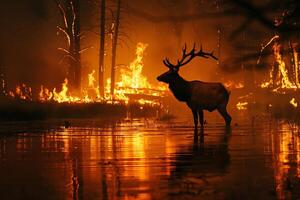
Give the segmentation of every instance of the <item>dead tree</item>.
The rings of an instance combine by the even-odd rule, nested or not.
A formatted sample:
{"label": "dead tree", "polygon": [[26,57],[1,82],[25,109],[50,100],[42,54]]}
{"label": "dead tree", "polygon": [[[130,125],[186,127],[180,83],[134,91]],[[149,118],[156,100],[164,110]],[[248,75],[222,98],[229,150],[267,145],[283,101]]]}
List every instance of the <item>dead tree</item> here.
{"label": "dead tree", "polygon": [[114,98],[115,78],[116,61],[117,51],[118,38],[119,34],[120,16],[121,4],[121,0],[118,0],[117,2],[117,6],[116,17],[113,24],[112,44],[112,54],[111,71],[111,96],[113,100]]}
{"label": "dead tree", "polygon": [[80,91],[81,87],[81,55],[82,50],[80,48],[80,40],[81,36],[80,29],[80,5],[79,0],[65,0],[65,4],[64,7],[59,0],[55,0],[57,5],[63,18],[63,26],[57,26],[59,33],[62,33],[66,37],[67,41],[67,47],[59,47],[58,49],[65,53],[61,61],[67,59],[68,63],[67,77],[72,88]]}
{"label": "dead tree", "polygon": [[101,0],[100,13],[101,16],[100,21],[100,41],[99,58],[99,92],[102,98],[104,95],[104,64],[105,46],[105,12],[106,0]]}
{"label": "dead tree", "polygon": [[7,94],[7,88],[6,73],[6,69],[4,65],[0,65],[0,97],[2,96],[6,96]]}

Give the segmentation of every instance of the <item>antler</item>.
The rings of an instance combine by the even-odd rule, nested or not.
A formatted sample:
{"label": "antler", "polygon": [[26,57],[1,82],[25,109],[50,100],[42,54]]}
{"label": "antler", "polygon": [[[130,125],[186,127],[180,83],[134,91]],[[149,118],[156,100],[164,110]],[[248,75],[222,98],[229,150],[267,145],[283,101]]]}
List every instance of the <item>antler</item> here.
{"label": "antler", "polygon": [[164,64],[169,68],[175,68],[179,69],[182,66],[190,62],[193,58],[197,56],[206,58],[210,58],[210,57],[216,60],[218,60],[218,58],[217,57],[213,55],[213,51],[209,53],[203,51],[202,46],[202,44],[200,49],[197,53],[195,46],[195,42],[193,48],[189,53],[186,53],[186,43],[182,49],[182,57],[179,61],[179,58],[176,65],[175,65],[171,63],[170,62],[168,58],[165,58],[163,61]]}

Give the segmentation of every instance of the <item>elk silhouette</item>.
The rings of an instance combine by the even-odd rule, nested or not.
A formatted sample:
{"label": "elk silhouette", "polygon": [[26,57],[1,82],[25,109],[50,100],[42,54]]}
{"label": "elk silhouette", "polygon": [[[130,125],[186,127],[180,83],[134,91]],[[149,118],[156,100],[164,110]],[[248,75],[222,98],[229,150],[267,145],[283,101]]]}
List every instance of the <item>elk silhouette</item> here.
{"label": "elk silhouette", "polygon": [[172,64],[167,57],[163,61],[164,65],[170,69],[156,78],[158,79],[156,80],[169,84],[169,88],[177,99],[182,102],[186,102],[188,106],[191,110],[193,114],[195,129],[196,131],[198,126],[198,115],[202,129],[204,126],[204,117],[203,110],[207,110],[211,112],[217,109],[224,119],[226,124],[226,126],[230,126],[231,121],[231,117],[228,113],[226,108],[228,103],[230,94],[227,90],[222,83],[203,82],[197,80],[191,81],[187,81],[178,74],[180,67],[181,67],[190,62],[193,58],[197,57],[212,58],[218,60],[213,54],[213,52],[207,53],[202,50],[202,45],[200,50],[196,52],[195,43],[193,49],[187,53],[186,44],[182,50],[182,58],[178,60],[177,64]]}

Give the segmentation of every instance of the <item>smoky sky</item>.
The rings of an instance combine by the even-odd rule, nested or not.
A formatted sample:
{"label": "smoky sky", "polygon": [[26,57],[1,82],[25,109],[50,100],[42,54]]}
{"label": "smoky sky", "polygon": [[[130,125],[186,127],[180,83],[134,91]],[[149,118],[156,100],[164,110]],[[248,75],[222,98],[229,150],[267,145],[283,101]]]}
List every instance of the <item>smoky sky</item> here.
{"label": "smoky sky", "polygon": [[[222,60],[237,53],[232,46],[233,40],[228,40],[231,31],[235,29],[239,19],[224,17],[215,17],[211,19],[204,17],[196,20],[180,21],[169,19],[160,21],[159,16],[175,16],[212,11],[216,11],[216,5],[211,1],[205,4],[195,0],[188,1],[178,0],[173,1],[169,0],[132,0],[123,1],[124,5],[121,17],[121,31],[117,57],[117,64],[129,64],[134,58],[135,47],[138,42],[143,42],[149,44],[145,54],[144,73],[149,77],[150,81],[155,81],[156,76],[168,69],[162,65],[162,60],[168,56],[173,62],[179,58],[182,46],[186,43],[190,49],[195,41],[200,49],[200,43],[205,50],[218,52],[218,30],[221,29],[221,54]],[[0,23],[1,27],[0,36],[0,64],[5,66],[8,79],[10,85],[23,82],[36,85],[45,84],[51,86],[59,84],[65,76],[65,66],[60,63],[61,53],[56,49],[65,45],[65,38],[57,34],[57,25],[62,24],[62,19],[54,1],[44,0],[2,0],[0,10]],[[84,34],[81,44],[82,48],[92,47],[82,54],[83,77],[87,73],[98,69],[99,37],[99,14],[98,4],[91,1],[81,1],[81,28]],[[189,79],[218,80],[215,76],[218,70],[216,61],[202,59],[195,61],[188,67],[183,68],[181,73]],[[106,78],[110,74],[110,39],[109,34],[106,38],[107,55],[105,67]],[[116,9],[113,0],[107,3],[108,10],[107,15],[107,28],[108,30],[111,17],[110,10]],[[148,20],[137,13],[130,12],[129,7],[148,15],[158,17],[157,21]],[[255,48],[259,49],[260,40],[251,43]],[[254,35],[249,32],[249,36]]]}
{"label": "smoky sky", "polygon": [[49,1],[44,0],[14,1],[5,0],[1,2],[0,14],[1,12],[1,26],[2,28],[0,37],[1,45],[1,64],[5,66],[7,74],[9,80],[18,80],[26,82],[34,82],[37,76],[33,75],[33,73],[40,73],[48,67],[48,53],[54,55],[55,53],[49,42],[55,37],[55,32],[56,32],[52,17],[49,13]]}

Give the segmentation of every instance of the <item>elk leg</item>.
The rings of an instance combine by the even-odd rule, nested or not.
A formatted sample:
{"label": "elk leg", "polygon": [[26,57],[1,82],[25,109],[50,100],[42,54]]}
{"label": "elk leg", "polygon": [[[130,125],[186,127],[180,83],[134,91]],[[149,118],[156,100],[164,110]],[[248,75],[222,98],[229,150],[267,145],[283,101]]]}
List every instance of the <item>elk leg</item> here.
{"label": "elk leg", "polygon": [[192,110],[194,121],[194,129],[197,130],[198,122],[198,115],[197,110]]}
{"label": "elk leg", "polygon": [[218,110],[220,114],[221,114],[225,121],[226,125],[226,126],[230,126],[231,122],[231,118],[232,119],[230,115],[228,113],[226,107],[222,106],[223,107],[219,107]]}
{"label": "elk leg", "polygon": [[204,115],[203,110],[199,110],[198,112],[199,116],[199,121],[202,128],[204,127]]}

